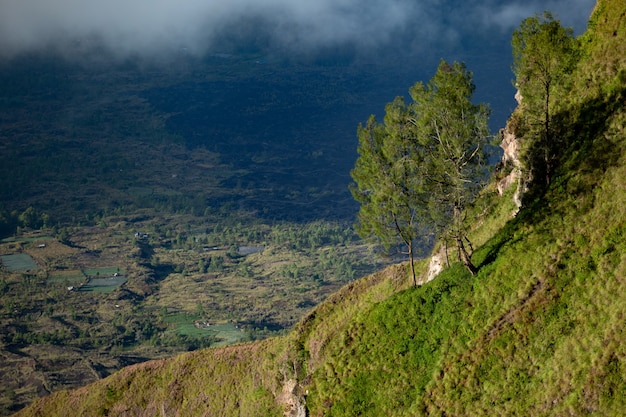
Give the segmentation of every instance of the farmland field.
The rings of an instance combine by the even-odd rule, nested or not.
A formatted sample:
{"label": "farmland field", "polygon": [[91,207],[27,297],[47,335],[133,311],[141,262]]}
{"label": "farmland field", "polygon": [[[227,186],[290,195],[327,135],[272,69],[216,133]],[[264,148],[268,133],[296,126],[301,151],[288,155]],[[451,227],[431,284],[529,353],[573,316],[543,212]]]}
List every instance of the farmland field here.
{"label": "farmland field", "polygon": [[97,278],[90,278],[88,283],[80,287],[79,291],[86,292],[109,293],[111,292],[124,283],[128,280],[123,276],[115,276],[117,277]]}
{"label": "farmland field", "polygon": [[97,277],[112,276],[115,274],[120,274],[124,272],[118,267],[97,267],[99,268],[84,269],[84,274],[89,277]]}
{"label": "farmland field", "polygon": [[44,241],[53,240],[54,238],[50,236],[35,236],[33,237],[13,237],[3,238],[0,242],[5,243],[20,242],[24,242],[29,243],[27,242]]}
{"label": "farmland field", "polygon": [[238,342],[244,337],[244,333],[237,327],[231,324],[218,324],[210,327],[208,331],[213,332],[215,336],[222,340],[214,345],[216,346],[222,346]]}
{"label": "farmland field", "polygon": [[68,271],[55,271],[51,272],[49,276],[47,281],[49,285],[54,285],[77,284],[85,281],[86,279],[84,274],[79,270],[72,270]]}
{"label": "farmland field", "polygon": [[221,346],[239,342],[247,335],[238,327],[230,323],[210,324],[196,320],[198,317],[185,314],[174,314],[166,317],[165,321],[171,325],[175,325],[175,331],[181,335],[199,338],[212,336],[221,340],[212,346]]}
{"label": "farmland field", "polygon": [[27,254],[13,254],[11,255],[2,255],[1,257],[2,263],[6,268],[9,272],[28,271],[34,271],[38,270],[38,266],[35,263],[31,256]]}

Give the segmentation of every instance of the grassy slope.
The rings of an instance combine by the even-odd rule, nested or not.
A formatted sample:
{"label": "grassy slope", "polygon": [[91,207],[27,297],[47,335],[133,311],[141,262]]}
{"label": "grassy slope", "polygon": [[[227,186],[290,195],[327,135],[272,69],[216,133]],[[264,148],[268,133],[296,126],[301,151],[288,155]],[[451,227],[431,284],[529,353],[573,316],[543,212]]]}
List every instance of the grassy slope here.
{"label": "grassy slope", "polygon": [[[626,149],[624,99],[624,60],[625,12],[619,1],[601,1],[585,38],[587,52],[569,98],[563,103],[563,116],[570,120],[570,146],[564,153],[562,170],[547,194],[496,231],[475,251],[474,260],[482,269],[473,279],[457,264],[442,273],[435,281],[416,289],[408,288],[403,267],[395,267],[350,284],[313,311],[289,336],[254,344],[191,353],[166,360],[133,366],[81,390],[54,394],[23,411],[20,415],[64,415],[75,409],[77,415],[159,415],[281,415],[281,406],[274,402],[287,378],[298,378],[301,392],[308,390],[306,398],[309,415],[585,415],[621,415],[626,408],[626,281]],[[494,220],[489,218],[483,223],[487,229]],[[496,207],[492,213],[507,212]]]}

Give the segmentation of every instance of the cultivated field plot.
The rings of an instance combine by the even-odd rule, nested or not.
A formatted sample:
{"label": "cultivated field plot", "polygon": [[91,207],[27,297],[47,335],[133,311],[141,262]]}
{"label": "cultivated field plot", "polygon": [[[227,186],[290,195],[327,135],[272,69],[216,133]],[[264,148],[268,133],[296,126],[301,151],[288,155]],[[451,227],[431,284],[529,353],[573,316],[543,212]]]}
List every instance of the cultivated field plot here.
{"label": "cultivated field plot", "polygon": [[49,285],[74,285],[85,282],[86,278],[82,271],[78,270],[69,270],[67,271],[55,271],[51,272],[49,276],[47,281]]}
{"label": "cultivated field plot", "polygon": [[198,325],[197,317],[184,314],[174,314],[165,318],[166,322],[175,326],[175,331],[180,335],[196,337],[206,337],[213,336],[221,340],[211,346],[223,346],[239,342],[245,337],[245,333],[233,324],[228,323],[208,325],[201,321],[202,325]]}
{"label": "cultivated field plot", "polygon": [[116,277],[119,275],[123,275],[125,272],[118,267],[112,266],[114,267],[102,267],[96,268],[84,269],[83,272],[87,277],[95,277],[97,278],[111,276],[111,277],[115,276]]}
{"label": "cultivated field plot", "polygon": [[218,325],[213,325],[206,331],[212,332],[218,338],[222,340],[213,346],[225,346],[231,344],[236,343],[240,341],[244,338],[245,334],[237,327],[231,324],[216,324]]}
{"label": "cultivated field plot", "polygon": [[179,334],[198,337],[202,337],[210,335],[208,332],[203,329],[195,327],[194,323],[198,318],[197,316],[185,314],[177,313],[168,315],[164,319],[165,323],[171,325]]}
{"label": "cultivated field plot", "polygon": [[11,237],[5,238],[0,241],[2,243],[6,243],[23,242],[28,243],[38,241],[47,241],[55,239],[51,236],[32,236],[30,237]]}
{"label": "cultivated field plot", "polygon": [[13,254],[11,255],[4,255],[0,256],[2,263],[7,270],[11,272],[16,272],[35,271],[39,269],[31,256],[27,254]]}
{"label": "cultivated field plot", "polygon": [[239,256],[240,255],[244,256],[256,253],[262,252],[265,248],[264,246],[240,246],[238,249]]}
{"label": "cultivated field plot", "polygon": [[80,287],[78,291],[87,292],[106,293],[110,293],[118,287],[126,282],[127,278],[123,276],[119,275],[105,278],[90,278],[88,283]]}

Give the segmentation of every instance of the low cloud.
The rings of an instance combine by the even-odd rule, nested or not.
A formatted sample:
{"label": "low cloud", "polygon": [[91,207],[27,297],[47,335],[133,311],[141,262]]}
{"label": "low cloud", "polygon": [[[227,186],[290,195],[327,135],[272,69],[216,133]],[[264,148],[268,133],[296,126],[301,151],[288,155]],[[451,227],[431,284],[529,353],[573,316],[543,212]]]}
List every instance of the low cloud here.
{"label": "low cloud", "polygon": [[184,49],[194,53],[219,52],[225,42],[252,42],[262,46],[292,50],[311,50],[348,45],[362,54],[395,47],[428,48],[438,44],[453,43],[469,31],[511,31],[525,17],[549,8],[568,25],[583,26],[595,2],[591,0],[554,1],[516,0],[511,1],[491,0],[267,0],[107,0],[0,0],[0,58],[7,59],[24,52],[50,50],[76,55],[96,45],[120,56],[163,54]]}
{"label": "low cloud", "polygon": [[498,28],[505,32],[509,32],[517,28],[523,19],[530,16],[541,13],[546,10],[552,12],[555,17],[561,21],[563,25],[573,27],[577,33],[581,33],[585,28],[589,17],[595,4],[595,0],[569,0],[566,2],[559,0],[540,1],[532,0],[527,1],[482,1],[477,3],[484,3],[477,6],[474,10],[480,10],[479,14],[483,16],[481,20],[483,24]]}

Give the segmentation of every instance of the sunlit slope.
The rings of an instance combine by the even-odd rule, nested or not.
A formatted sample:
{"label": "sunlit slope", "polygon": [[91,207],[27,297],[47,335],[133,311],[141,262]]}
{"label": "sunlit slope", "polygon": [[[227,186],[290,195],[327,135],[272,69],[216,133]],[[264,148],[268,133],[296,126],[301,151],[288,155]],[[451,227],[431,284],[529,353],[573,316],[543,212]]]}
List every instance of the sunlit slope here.
{"label": "sunlit slope", "polygon": [[564,97],[559,119],[565,135],[562,164],[548,192],[531,202],[474,254],[473,260],[481,269],[474,279],[458,266],[451,267],[431,283],[419,289],[402,292],[359,316],[334,342],[335,349],[314,372],[307,401],[311,415],[623,415],[626,405],[626,164],[625,108],[626,84],[623,48],[626,29],[624,5],[617,1],[600,2],[583,42],[583,60],[574,78],[572,90]]}
{"label": "sunlit slope", "polygon": [[558,116],[566,139],[558,175],[545,194],[533,201],[475,252],[473,260],[481,269],[474,279],[458,266],[450,268],[425,287],[400,293],[363,314],[335,341],[337,347],[314,372],[307,401],[311,415],[623,415],[626,405],[626,202],[625,67],[623,50],[626,36],[625,7],[620,1],[600,1],[583,41],[583,56],[570,93],[562,97],[562,110]]}
{"label": "sunlit slope", "polygon": [[[549,189],[502,226],[498,226],[511,203],[486,191],[484,200],[496,202],[479,213],[493,213],[479,219],[481,230],[496,230],[481,237],[472,260],[481,269],[473,278],[458,264],[454,264],[433,281],[419,288],[410,288],[406,268],[400,265],[351,283],[322,303],[287,336],[258,343],[190,353],[166,360],[136,365],[82,389],[52,394],[18,414],[22,416],[86,415],[273,416],[284,414],[317,416],[512,415],[593,415],[622,416],[626,407],[626,113],[626,69],[623,50],[626,40],[626,9],[620,0],[600,1],[584,38],[584,55],[568,95],[562,97],[563,110],[559,117],[567,136],[559,168]],[[418,267],[424,273],[426,261]]]}

